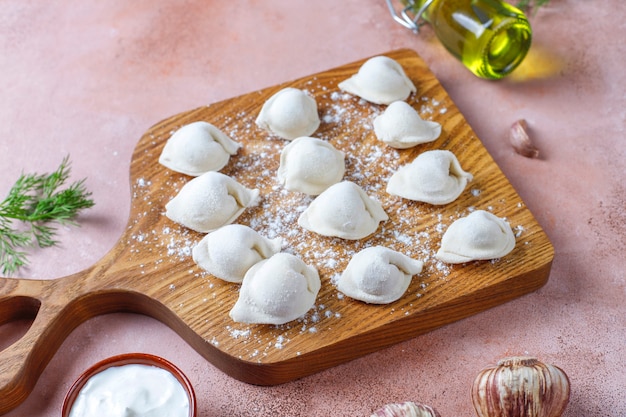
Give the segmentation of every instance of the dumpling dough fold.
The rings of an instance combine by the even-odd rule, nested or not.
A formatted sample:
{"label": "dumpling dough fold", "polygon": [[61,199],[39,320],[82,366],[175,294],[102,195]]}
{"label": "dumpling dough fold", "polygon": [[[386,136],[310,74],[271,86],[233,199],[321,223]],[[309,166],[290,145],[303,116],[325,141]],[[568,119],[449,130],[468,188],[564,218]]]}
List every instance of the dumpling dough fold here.
{"label": "dumpling dough fold", "polygon": [[416,92],[416,88],[412,81],[407,77],[401,65],[395,60],[385,56],[377,56],[369,59],[359,68],[358,72],[351,77],[339,83],[338,87],[342,90],[362,98],[367,101],[377,104],[389,104],[395,101],[404,100],[409,96],[411,92]]}
{"label": "dumpling dough fold", "polygon": [[509,223],[489,212],[482,210],[476,210],[467,216],[457,220],[450,225],[442,237],[440,248],[434,257],[444,262],[455,264],[478,260],[486,260],[500,258],[511,252],[515,246],[515,237]]}
{"label": "dumpling dough fold", "polygon": [[397,300],[405,293],[414,275],[418,274],[422,271],[423,263],[391,249],[381,246],[374,246],[362,250],[352,257],[345,270],[337,282],[337,287],[339,291],[352,298],[372,304],[386,304]]}
{"label": "dumpling dough fold", "polygon": [[198,232],[207,233],[227,224],[232,223],[246,208],[255,204],[259,195],[259,189],[248,189],[229,176],[214,171],[210,171],[193,179],[183,186],[176,196],[166,204],[166,216],[173,221]]}
{"label": "dumpling dough fold", "polygon": [[383,113],[376,117],[373,122],[374,130],[378,139],[390,146],[399,149],[406,149],[420,144],[434,141],[441,135],[441,125],[437,122],[424,120],[420,117],[418,112],[409,104],[403,101],[395,101],[388,106]]}
{"label": "dumpling dough fold", "polygon": [[230,156],[236,154],[241,145],[233,140],[218,128],[211,124],[203,121],[191,123],[180,128],[169,138],[164,147],[159,158],[160,163],[171,170],[192,176],[198,176],[209,171],[219,171],[228,163]]}
{"label": "dumpling dough fold", "polygon": [[381,203],[369,197],[363,189],[351,181],[342,181],[330,187],[317,197],[299,217],[298,223],[301,227],[324,236],[337,237],[350,240],[358,240],[368,236],[376,231],[380,222],[389,219],[381,204]]}
{"label": "dumpling dough fold", "polygon": [[431,150],[421,154],[410,163],[399,168],[389,180],[386,189],[389,194],[415,201],[423,202],[435,205],[441,205],[449,203],[457,199],[473,176],[462,169],[458,160],[454,154],[447,150]]}
{"label": "dumpling dough fold", "polygon": [[314,304],[318,293],[321,287],[321,283],[317,269],[304,263],[301,259],[292,254],[281,252],[252,266],[246,274],[243,280],[238,299],[228,315],[236,322],[280,325],[296,319],[305,314]]}
{"label": "dumpling dough fold", "polygon": [[310,137],[299,137],[294,140],[284,147],[280,156],[280,164],[277,175],[280,183],[288,190],[298,191],[315,197],[332,185],[342,180],[345,172],[345,154],[326,141]]}
{"label": "dumpling dough fold", "polygon": [[255,122],[260,127],[284,139],[291,140],[301,136],[308,136],[315,132],[320,124],[320,120],[315,99],[302,90],[296,88],[288,87],[279,91],[270,97],[264,104]]}
{"label": "dumpling dough fold", "polygon": [[255,264],[281,251],[282,238],[269,239],[261,235],[248,226],[237,224],[228,224],[206,235],[192,250],[192,258],[198,266],[216,277],[229,282],[240,283],[243,279],[246,272]]}

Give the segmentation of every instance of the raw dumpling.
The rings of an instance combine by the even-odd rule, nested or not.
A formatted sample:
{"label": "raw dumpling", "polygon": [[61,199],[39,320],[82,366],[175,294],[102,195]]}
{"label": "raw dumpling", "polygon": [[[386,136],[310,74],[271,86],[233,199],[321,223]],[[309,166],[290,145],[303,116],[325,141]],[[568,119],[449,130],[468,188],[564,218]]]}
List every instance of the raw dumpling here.
{"label": "raw dumpling", "polygon": [[411,281],[413,275],[419,274],[422,270],[423,263],[413,259],[401,253],[382,246],[375,246],[364,249],[353,256],[345,270],[339,279],[337,285],[339,291],[352,298],[369,303],[378,304],[387,304],[400,298],[406,291]]}
{"label": "raw dumpling", "polygon": [[369,197],[362,188],[350,181],[344,181],[333,185],[319,195],[299,217],[298,224],[306,229],[321,235],[353,240],[361,239],[375,232],[380,222],[388,219],[387,215],[379,202]]}
{"label": "raw dumpling", "polygon": [[321,287],[321,283],[318,272],[314,267],[305,264],[300,258],[288,253],[281,252],[252,266],[246,274],[243,280],[238,299],[229,314],[232,319],[237,322],[280,325],[296,319],[306,313],[314,304],[318,293]]}
{"label": "raw dumpling", "polygon": [[203,269],[216,277],[229,282],[240,283],[248,269],[257,263],[281,251],[282,238],[269,239],[262,236],[248,226],[237,224],[231,224],[222,227],[206,235],[192,250],[192,256],[195,263]]}
{"label": "raw dumpling", "polygon": [[376,104],[389,104],[395,101],[404,100],[409,96],[411,92],[416,92],[416,88],[413,83],[406,75],[402,67],[397,61],[385,56],[378,56],[368,59],[353,76],[339,83],[338,87],[342,90]]}
{"label": "raw dumpling", "polygon": [[509,224],[504,220],[487,211],[477,210],[465,217],[459,219],[452,223],[443,235],[440,248],[436,254],[436,258],[447,263],[462,263],[477,260],[485,260],[503,257],[513,250],[515,243],[515,237]]}
{"label": "raw dumpling", "polygon": [[209,171],[219,171],[228,163],[230,156],[236,154],[241,145],[234,141],[214,125],[203,121],[191,123],[182,127],[175,132],[166,143],[159,158],[159,163],[174,171],[193,176],[198,176]]}
{"label": "raw dumpling", "polygon": [[303,91],[295,88],[288,87],[279,91],[269,98],[264,104],[255,122],[260,127],[284,139],[291,140],[301,136],[308,136],[317,130],[320,124],[320,120],[315,99]]}
{"label": "raw dumpling", "polygon": [[458,160],[452,152],[445,150],[433,150],[422,153],[411,163],[401,167],[392,176],[388,182],[386,190],[389,194],[396,195],[411,200],[429,203],[435,205],[442,205],[452,202],[463,192],[467,183],[473,179],[472,175],[462,169]]}
{"label": "raw dumpling", "polygon": [[378,139],[392,147],[400,149],[406,149],[423,143],[432,142],[440,136],[441,132],[441,125],[436,122],[421,119],[417,111],[410,105],[403,101],[397,101],[390,104],[385,111],[374,119],[373,124],[375,133]]}
{"label": "raw dumpling", "polygon": [[214,171],[210,171],[193,179],[183,186],[179,192],[171,201],[166,204],[166,216],[171,220],[198,232],[207,233],[232,222],[248,207],[256,203],[260,190],[247,188],[228,176]]}
{"label": "raw dumpling", "polygon": [[278,171],[278,178],[280,182],[286,189],[300,192],[310,195],[317,196],[332,185],[342,180],[345,170],[345,154],[335,148],[328,142],[313,137],[299,137],[283,148],[280,157],[280,165]]}

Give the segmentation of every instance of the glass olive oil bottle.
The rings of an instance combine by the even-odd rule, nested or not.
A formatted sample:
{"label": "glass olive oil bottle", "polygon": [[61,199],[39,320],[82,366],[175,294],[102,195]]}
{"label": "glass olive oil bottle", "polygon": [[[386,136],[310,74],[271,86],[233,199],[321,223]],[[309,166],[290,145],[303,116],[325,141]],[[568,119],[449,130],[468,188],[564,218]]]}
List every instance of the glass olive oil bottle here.
{"label": "glass olive oil bottle", "polygon": [[414,13],[418,13],[421,7],[430,1],[421,17],[431,24],[437,36],[444,46],[478,77],[490,79],[499,79],[513,71],[522,61],[530,48],[532,32],[529,22],[523,12],[511,5],[499,0],[414,0],[402,2],[411,6]]}

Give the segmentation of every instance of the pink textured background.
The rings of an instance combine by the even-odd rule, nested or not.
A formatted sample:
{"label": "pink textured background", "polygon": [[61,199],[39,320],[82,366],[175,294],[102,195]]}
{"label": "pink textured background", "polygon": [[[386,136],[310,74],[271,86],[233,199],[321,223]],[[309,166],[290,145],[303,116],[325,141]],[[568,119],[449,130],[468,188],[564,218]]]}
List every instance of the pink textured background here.
{"label": "pink textured background", "polygon": [[[211,366],[171,330],[151,318],[126,313],[94,318],[78,328],[66,341],[46,369],[29,399],[6,416],[58,416],[64,394],[74,379],[93,362],[121,352],[140,351],[161,355],[185,370],[199,395],[199,416],[365,416],[385,403],[409,400],[420,401],[435,407],[445,417],[474,415],[468,391],[477,372],[507,355],[529,354],[562,367],[571,378],[573,394],[565,416],[626,416],[626,313],[625,302],[626,170],[625,146],[626,104],[626,21],[621,0],[588,1],[556,0],[533,17],[534,51],[550,58],[537,69],[556,68],[531,79],[490,82],[476,79],[443,49],[427,27],[419,37],[391,21],[384,0],[263,1],[73,0],[54,1],[3,0],[0,15],[0,192],[3,196],[21,172],[50,172],[70,153],[74,179],[85,178],[97,204],[80,219],[82,228],[61,229],[62,247],[34,252],[31,266],[20,274],[26,278],[56,278],[80,271],[94,263],[114,245],[128,221],[130,196],[128,181],[129,161],[136,142],[150,126],[176,113],[404,46],[416,50],[426,61],[547,232],[557,251],[550,280],[543,289],[494,309],[336,368],[277,387],[254,387],[232,379]],[[533,160],[515,154],[506,140],[510,123],[525,117],[543,157]],[[0,326],[0,349],[9,345],[25,328],[24,322]]]}

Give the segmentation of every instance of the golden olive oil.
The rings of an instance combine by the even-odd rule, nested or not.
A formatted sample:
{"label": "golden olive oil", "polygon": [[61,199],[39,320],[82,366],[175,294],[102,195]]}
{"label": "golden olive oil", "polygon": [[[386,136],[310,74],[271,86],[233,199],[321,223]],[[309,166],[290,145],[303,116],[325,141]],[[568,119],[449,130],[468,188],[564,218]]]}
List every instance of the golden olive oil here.
{"label": "golden olive oil", "polygon": [[[444,46],[478,77],[490,79],[498,79],[507,75],[521,63],[530,48],[532,32],[529,22],[523,12],[507,3],[497,0],[434,0],[426,9],[422,17],[431,24],[437,36]],[[415,0],[413,10],[416,14],[426,0]]]}

